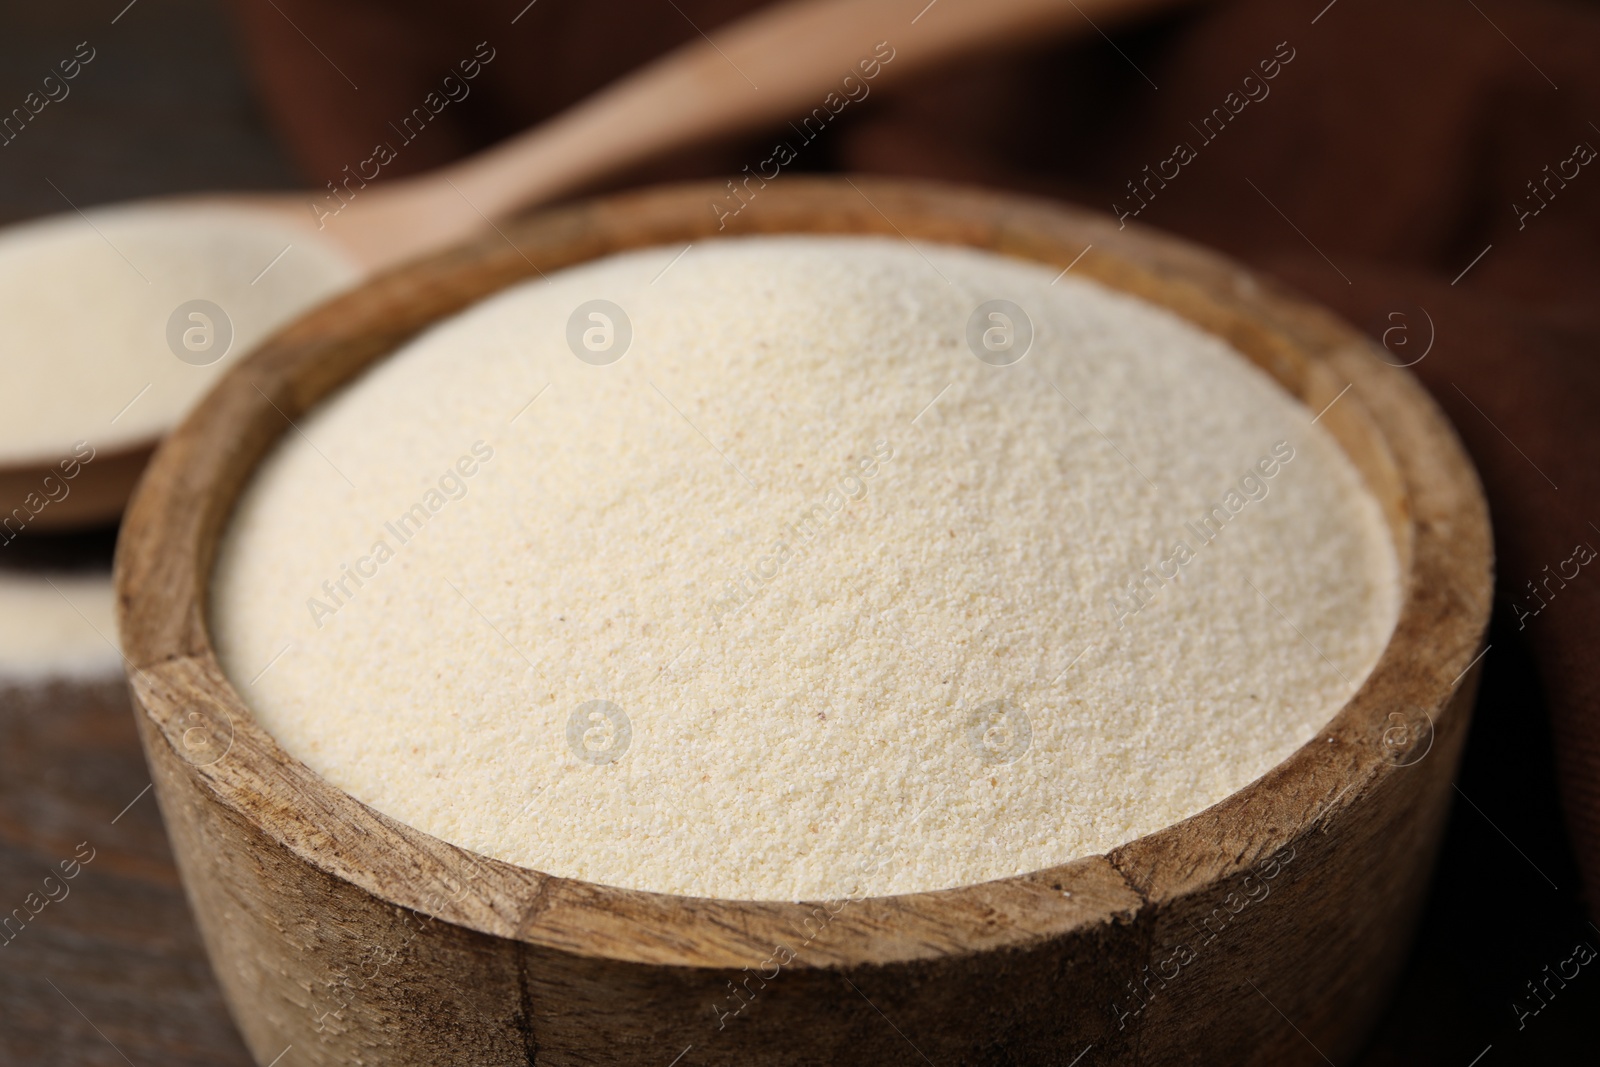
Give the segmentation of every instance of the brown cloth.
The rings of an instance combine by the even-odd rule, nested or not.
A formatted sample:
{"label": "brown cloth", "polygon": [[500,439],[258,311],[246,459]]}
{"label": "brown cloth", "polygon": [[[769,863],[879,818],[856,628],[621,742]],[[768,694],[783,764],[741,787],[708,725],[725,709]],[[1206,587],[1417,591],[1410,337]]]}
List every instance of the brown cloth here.
{"label": "brown cloth", "polygon": [[[1600,679],[1592,660],[1600,629],[1600,441],[1592,414],[1600,395],[1600,165],[1600,9],[1548,0],[1337,0],[1212,2],[1132,27],[973,62],[883,90],[842,118],[796,166],[943,178],[1057,196],[1183,235],[1284,278],[1382,340],[1397,363],[1410,363],[1453,420],[1480,470],[1492,508],[1498,557],[1497,611],[1511,616],[1507,631],[1531,647],[1551,716],[1566,814],[1592,908],[1600,896]],[[518,12],[522,0],[237,0],[247,42],[273,118],[315,185],[369,155],[375,142],[482,41],[496,51],[464,100],[453,104],[385,170],[386,177],[428,168],[546,118],[650,58],[759,5],[743,0],[542,0]],[[774,134],[693,148],[618,181],[733,175],[779,137]]]}

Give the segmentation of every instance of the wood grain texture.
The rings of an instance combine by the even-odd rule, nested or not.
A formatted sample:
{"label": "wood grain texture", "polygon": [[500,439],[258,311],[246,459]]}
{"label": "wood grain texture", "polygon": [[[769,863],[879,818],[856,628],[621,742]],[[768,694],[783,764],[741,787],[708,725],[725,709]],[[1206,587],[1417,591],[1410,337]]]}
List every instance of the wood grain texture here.
{"label": "wood grain texture", "polygon": [[[204,957],[173,863],[141,759],[124,683],[113,674],[100,681],[61,680],[39,685],[0,678],[0,917],[11,920],[0,933],[0,1065],[20,1067],[127,1067],[128,1063],[174,1067],[234,1067],[249,1061]],[[71,878],[64,878],[60,864],[77,856],[92,856]]]}
{"label": "wood grain texture", "polygon": [[[43,874],[84,840],[100,851],[59,907],[53,903],[28,923],[26,933],[0,945],[0,1065],[24,1067],[127,1067],[117,1048],[140,1067],[242,1067],[252,1061],[230,1021],[188,908],[153,799],[146,794],[112,822],[149,782],[124,684],[62,681],[45,686],[0,685],[0,902],[13,909],[39,888]],[[1467,755],[1479,773],[1466,772],[1460,786],[1494,821],[1464,802],[1457,805],[1435,888],[1425,908],[1426,932],[1374,1041],[1356,1062],[1365,1067],[1463,1067],[1491,1043],[1502,1062],[1581,1062],[1593,1050],[1593,1019],[1600,1016],[1600,983],[1575,983],[1527,1028],[1519,1030],[1506,1002],[1551,957],[1592,936],[1575,901],[1552,894],[1548,883],[1506,843],[1503,832],[1567,891],[1578,877],[1564,847],[1549,763],[1549,742],[1527,704],[1534,687],[1531,665],[1517,662],[1515,626],[1503,626],[1489,655]],[[698,1046],[679,1065],[726,1062],[697,1056]],[[292,1050],[277,1067],[299,1067]],[[1077,1067],[1099,1063],[1092,1051]]]}
{"label": "wood grain texture", "polygon": [[[1411,376],[1382,364],[1355,331],[1215,256],[1134,226],[1026,199],[899,182],[786,179],[765,189],[725,231],[875,233],[978,246],[1063,267],[1092,245],[1075,270],[1164,304],[1235,345],[1316,410],[1353,387],[1324,417],[1383,504],[1406,569],[1401,621],[1374,673],[1325,731],[1260,780],[1191,819],[1102,855],[1024,876],[944,892],[816,904],[710,901],[634,892],[546,876],[466,853],[361,806],[288,756],[258,727],[216,663],[205,628],[206,585],[220,531],[251,471],[289,422],[424,327],[515,281],[616,250],[713,237],[715,185],[669,188],[582,204],[507,227],[505,234],[393,272],[299,320],[238,366],[160,450],[127,517],[117,563],[120,622],[138,724],[181,870],[228,1001],[254,1054],[264,1062],[291,1043],[306,1064],[666,1063],[693,1045],[683,1063],[1068,1063],[1091,1045],[1098,1063],[1306,1063],[1350,1057],[1380,1008],[1404,953],[1434,855],[1466,726],[1490,595],[1490,533],[1478,483],[1448,425]],[[1434,724],[1428,758],[1410,766],[1392,744],[1393,715]],[[755,994],[737,1017],[721,1016],[736,981]],[[773,946],[802,942],[798,957],[772,973]]]}

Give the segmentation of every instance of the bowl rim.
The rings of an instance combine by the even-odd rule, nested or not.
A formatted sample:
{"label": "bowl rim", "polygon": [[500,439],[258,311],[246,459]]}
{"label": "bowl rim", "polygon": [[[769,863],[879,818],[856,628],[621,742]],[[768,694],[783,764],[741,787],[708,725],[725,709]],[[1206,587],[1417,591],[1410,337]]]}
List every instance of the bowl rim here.
{"label": "bowl rim", "polygon": [[[922,181],[842,177],[789,177],[763,187],[735,217],[714,210],[729,194],[722,182],[670,185],[598,198],[533,214],[472,242],[384,273],[314,309],[274,335],[226,374],[157,451],[126,515],[115,564],[119,627],[129,683],[146,744],[166,744],[207,796],[265,843],[391,904],[488,935],[583,957],[684,967],[747,968],[809,929],[805,955],[789,966],[835,968],[1003,950],[1131,922],[1145,909],[1213,887],[1293,850],[1299,837],[1345,821],[1363,796],[1402,767],[1385,739],[1397,713],[1426,715],[1430,734],[1464,729],[1470,702],[1453,698],[1472,684],[1489,612],[1492,564],[1487,508],[1475,473],[1449,423],[1412,375],[1377,358],[1372,343],[1338,318],[1214,253],[1137,224],[1042,199]],[[544,874],[476,854],[386,817],[330,784],[286,752],[256,723],[216,658],[208,632],[206,603],[217,544],[250,473],[299,415],[435,322],[521,280],[614,252],[719,237],[770,233],[876,234],[980,248],[1067,269],[1162,305],[1244,353],[1313,411],[1353,460],[1384,511],[1401,565],[1401,605],[1388,645],[1361,688],[1320,732],[1265,774],[1201,812],[1100,855],[994,881],[930,892],[805,902],[710,899],[626,889]]]}

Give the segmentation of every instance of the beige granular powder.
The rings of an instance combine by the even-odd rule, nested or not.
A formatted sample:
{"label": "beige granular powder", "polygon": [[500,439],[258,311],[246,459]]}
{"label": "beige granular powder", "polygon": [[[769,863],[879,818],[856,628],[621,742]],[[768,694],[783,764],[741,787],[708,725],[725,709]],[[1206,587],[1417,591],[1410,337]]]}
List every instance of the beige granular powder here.
{"label": "beige granular powder", "polygon": [[20,572],[0,569],[0,686],[34,684],[62,678],[80,680],[115,677],[123,665],[115,644],[114,595],[110,573],[76,573]]}
{"label": "beige granular powder", "polygon": [[[85,441],[98,452],[147,441],[164,434],[222,373],[277,326],[357,279],[357,270],[332,243],[245,210],[150,204],[88,210],[8,228],[0,236],[0,313],[5,345],[0,365],[0,395],[15,399],[0,426],[0,455],[49,461],[72,453],[74,442]],[[179,313],[176,352],[168,336],[174,313],[200,299],[221,310],[201,321]]]}
{"label": "beige granular powder", "polygon": [[[1189,816],[1247,784],[1311,738],[1364,680],[1397,616],[1398,567],[1374,501],[1313,415],[1223,343],[1153,306],[1067,274],[989,254],[882,238],[770,238],[715,241],[615,256],[504,292],[420,337],[287,433],[240,500],[214,574],[213,631],[224,666],[268,731],[329,781],[395,818],[475,851],[559,875],[648,890],[730,898],[811,899],[930,890],[1008,876],[1096,853]],[[1014,302],[1034,327],[1026,358],[1005,366],[982,345],[986,329],[1003,353],[1009,320],[973,312],[990,299]]]}

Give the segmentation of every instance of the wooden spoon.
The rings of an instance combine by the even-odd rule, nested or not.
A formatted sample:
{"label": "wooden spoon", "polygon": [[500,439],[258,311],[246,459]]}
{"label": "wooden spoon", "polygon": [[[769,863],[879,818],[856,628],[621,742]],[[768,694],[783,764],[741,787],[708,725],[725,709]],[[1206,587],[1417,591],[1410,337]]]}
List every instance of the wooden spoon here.
{"label": "wooden spoon", "polygon": [[[808,115],[831,94],[861,93],[927,70],[953,57],[1100,27],[1178,3],[1174,0],[936,0],[923,7],[907,0],[791,0],[768,7],[666,55],[540,126],[457,163],[419,176],[363,187],[358,179],[340,189],[345,201],[301,193],[187,197],[158,202],[163,210],[238,211],[273,221],[320,243],[329,242],[368,275],[455,242],[501,218],[676,147]],[[157,440],[101,448],[92,462],[78,465],[70,494],[45,506],[41,486],[49,476],[58,482],[62,461],[0,460],[0,544],[22,530],[66,529],[112,520],[119,515]]]}

